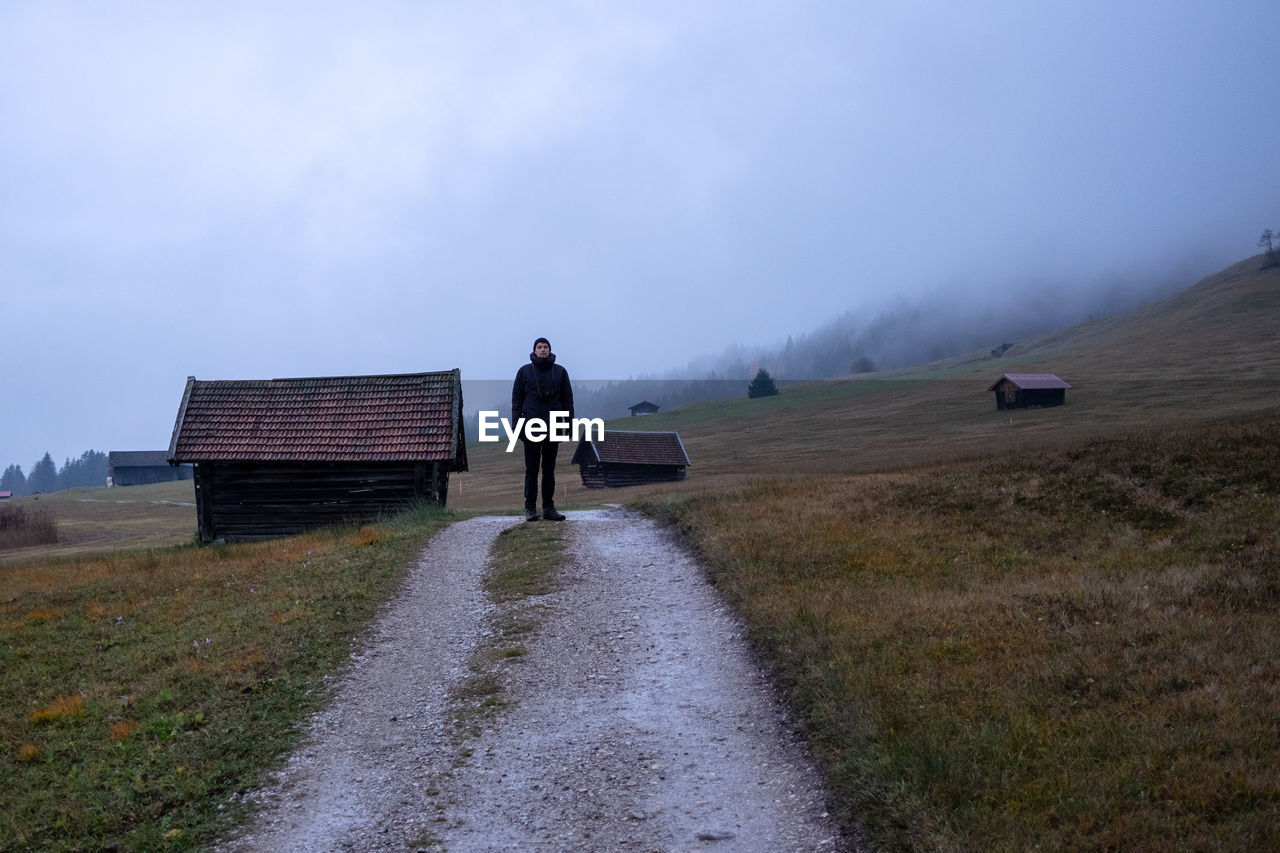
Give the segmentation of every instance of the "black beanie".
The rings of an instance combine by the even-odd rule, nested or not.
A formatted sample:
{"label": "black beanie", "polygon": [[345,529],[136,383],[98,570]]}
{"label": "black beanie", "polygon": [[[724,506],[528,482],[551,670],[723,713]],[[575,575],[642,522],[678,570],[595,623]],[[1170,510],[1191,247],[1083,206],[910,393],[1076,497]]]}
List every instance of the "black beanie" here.
{"label": "black beanie", "polygon": [[550,344],[549,340],[543,337],[540,337],[535,340],[533,344],[533,348],[536,349],[536,346],[540,343],[546,343],[549,349],[550,348]]}

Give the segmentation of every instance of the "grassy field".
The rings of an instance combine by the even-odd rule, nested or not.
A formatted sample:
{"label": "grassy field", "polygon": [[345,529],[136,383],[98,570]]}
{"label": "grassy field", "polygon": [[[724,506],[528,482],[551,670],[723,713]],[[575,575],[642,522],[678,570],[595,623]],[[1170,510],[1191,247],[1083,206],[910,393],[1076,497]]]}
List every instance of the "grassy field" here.
{"label": "grassy field", "polygon": [[838,799],[879,849],[1046,850],[1069,849],[1276,849],[1280,844],[1280,562],[1280,420],[1084,441],[1069,448],[894,473],[763,481],[738,488],[644,501],[643,509],[679,524],[709,566],[715,582],[747,620],[753,642],[784,684]]}
{"label": "grassy field", "polygon": [[[901,372],[787,387],[779,397],[709,403],[612,424],[614,428],[679,429],[694,463],[683,483],[615,490],[585,490],[562,448],[559,493],[563,508],[626,501],[679,526],[700,552],[800,715],[844,813],[884,849],[1263,849],[1280,847],[1279,572],[1274,538],[1280,526],[1280,270],[1260,271],[1255,257],[1145,310],[1018,343],[1000,359],[977,355]],[[95,849],[111,840],[125,850],[194,847],[230,819],[219,808],[279,754],[430,531],[454,516],[440,514],[250,546],[194,548],[195,516],[190,483],[40,495],[57,520],[58,544],[0,551],[1,767],[6,788],[0,849]],[[498,444],[470,444],[471,470],[450,480],[450,510],[515,512],[521,505],[522,461]],[[1055,372],[1072,384],[1065,407],[998,412],[988,388],[1003,372]],[[501,544],[538,533],[535,525],[502,536],[488,593],[498,600],[545,581],[546,564],[525,568],[503,556]],[[484,667],[519,658],[521,624],[513,623],[469,683],[500,704],[500,685]]]}
{"label": "grassy field", "polygon": [[114,549],[163,547],[193,542],[197,530],[193,480],[151,485],[110,488],[77,488],[35,496],[13,499],[5,503],[50,512],[56,520],[58,540],[55,545],[0,549],[0,565],[18,563],[34,559],[73,557]]}
{"label": "grassy field", "polygon": [[[195,849],[242,813],[228,806],[291,746],[300,720],[323,700],[330,677],[341,667],[379,607],[390,596],[430,534],[450,518],[438,510],[423,510],[374,526],[335,529],[276,541],[211,548],[171,546],[0,565],[0,782],[0,850]],[[144,517],[152,514],[151,504],[129,504]]]}

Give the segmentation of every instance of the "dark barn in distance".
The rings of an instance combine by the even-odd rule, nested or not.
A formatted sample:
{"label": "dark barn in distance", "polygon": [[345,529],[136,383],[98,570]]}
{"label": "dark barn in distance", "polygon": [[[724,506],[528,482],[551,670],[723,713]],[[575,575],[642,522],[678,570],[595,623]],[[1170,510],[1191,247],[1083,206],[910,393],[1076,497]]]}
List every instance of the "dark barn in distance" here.
{"label": "dark barn in distance", "polygon": [[297,533],[331,523],[370,521],[401,510],[416,500],[446,503],[449,472],[467,470],[460,371],[456,370],[413,374],[260,380],[199,381],[189,377],[178,412],[168,457],[171,464],[193,463],[200,542],[250,540]]}
{"label": "dark barn in distance", "polygon": [[108,456],[108,486],[124,486],[143,485],[191,479],[193,475],[193,468],[188,465],[173,466],[168,463],[168,452],[164,450],[155,451],[109,451]]}
{"label": "dark barn in distance", "polygon": [[618,487],[650,483],[679,481],[685,479],[685,468],[691,464],[678,433],[673,431],[653,432],[606,430],[602,441],[584,440],[579,443],[571,462],[579,465],[583,485],[588,488]]}
{"label": "dark barn in distance", "polygon": [[1039,406],[1051,406],[1065,404],[1065,390],[1072,387],[1054,374],[1005,374],[988,389],[994,392],[998,410]]}
{"label": "dark barn in distance", "polygon": [[658,412],[660,408],[658,405],[646,400],[628,408],[632,417],[643,415],[652,414]]}

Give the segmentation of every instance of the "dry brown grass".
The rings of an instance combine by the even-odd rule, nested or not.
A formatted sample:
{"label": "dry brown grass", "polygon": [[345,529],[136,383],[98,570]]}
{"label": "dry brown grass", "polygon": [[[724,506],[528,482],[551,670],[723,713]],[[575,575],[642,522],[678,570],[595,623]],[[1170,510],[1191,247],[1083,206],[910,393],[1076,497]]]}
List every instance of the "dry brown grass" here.
{"label": "dry brown grass", "polygon": [[133,735],[138,729],[140,725],[137,721],[119,721],[112,724],[108,731],[109,738],[113,741],[124,741]]}
{"label": "dry brown grass", "polygon": [[32,712],[29,718],[32,723],[52,722],[66,720],[83,715],[85,711],[85,697],[80,694],[75,694],[55,697],[49,704]]}
{"label": "dry brown grass", "polygon": [[390,535],[386,529],[375,525],[364,525],[355,533],[348,537],[349,544],[356,546],[368,546],[384,540]]}
{"label": "dry brown grass", "polygon": [[648,510],[679,520],[713,569],[716,582],[744,614],[755,642],[777,670],[807,723],[836,793],[884,848],[965,849],[1096,849],[1263,848],[1280,841],[1280,645],[1273,628],[1280,616],[1280,420],[1165,432],[889,474],[760,481],[744,488],[649,502]]}
{"label": "dry brown grass", "polygon": [[0,505],[0,549],[9,549],[27,546],[51,544],[57,542],[57,524],[48,508],[8,500]]}
{"label": "dry brown grass", "polygon": [[54,544],[29,545],[0,551],[0,565],[63,557],[79,557],[89,554],[132,548],[153,548],[190,543],[197,532],[192,480],[144,486],[108,488],[79,488],[11,500],[14,505],[39,509],[50,514],[58,527],[58,541]]}

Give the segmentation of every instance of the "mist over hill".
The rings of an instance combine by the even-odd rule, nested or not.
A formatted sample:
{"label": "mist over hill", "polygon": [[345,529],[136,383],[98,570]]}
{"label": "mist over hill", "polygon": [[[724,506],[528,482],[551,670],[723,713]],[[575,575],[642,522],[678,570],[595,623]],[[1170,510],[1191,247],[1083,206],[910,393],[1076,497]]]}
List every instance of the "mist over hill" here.
{"label": "mist over hill", "polygon": [[1186,261],[1169,270],[1140,275],[1114,273],[1100,276],[1090,283],[1069,286],[1047,278],[1031,278],[1001,286],[940,288],[928,296],[895,299],[889,306],[873,310],[847,310],[823,326],[772,345],[736,345],[719,354],[699,356],[682,367],[625,380],[575,384],[577,415],[610,418],[627,417],[629,407],[645,399],[667,409],[702,401],[742,395],[757,370],[763,367],[781,384],[903,368],[973,352],[999,353],[1007,344],[1090,320],[1129,312],[1183,289],[1204,274]]}

